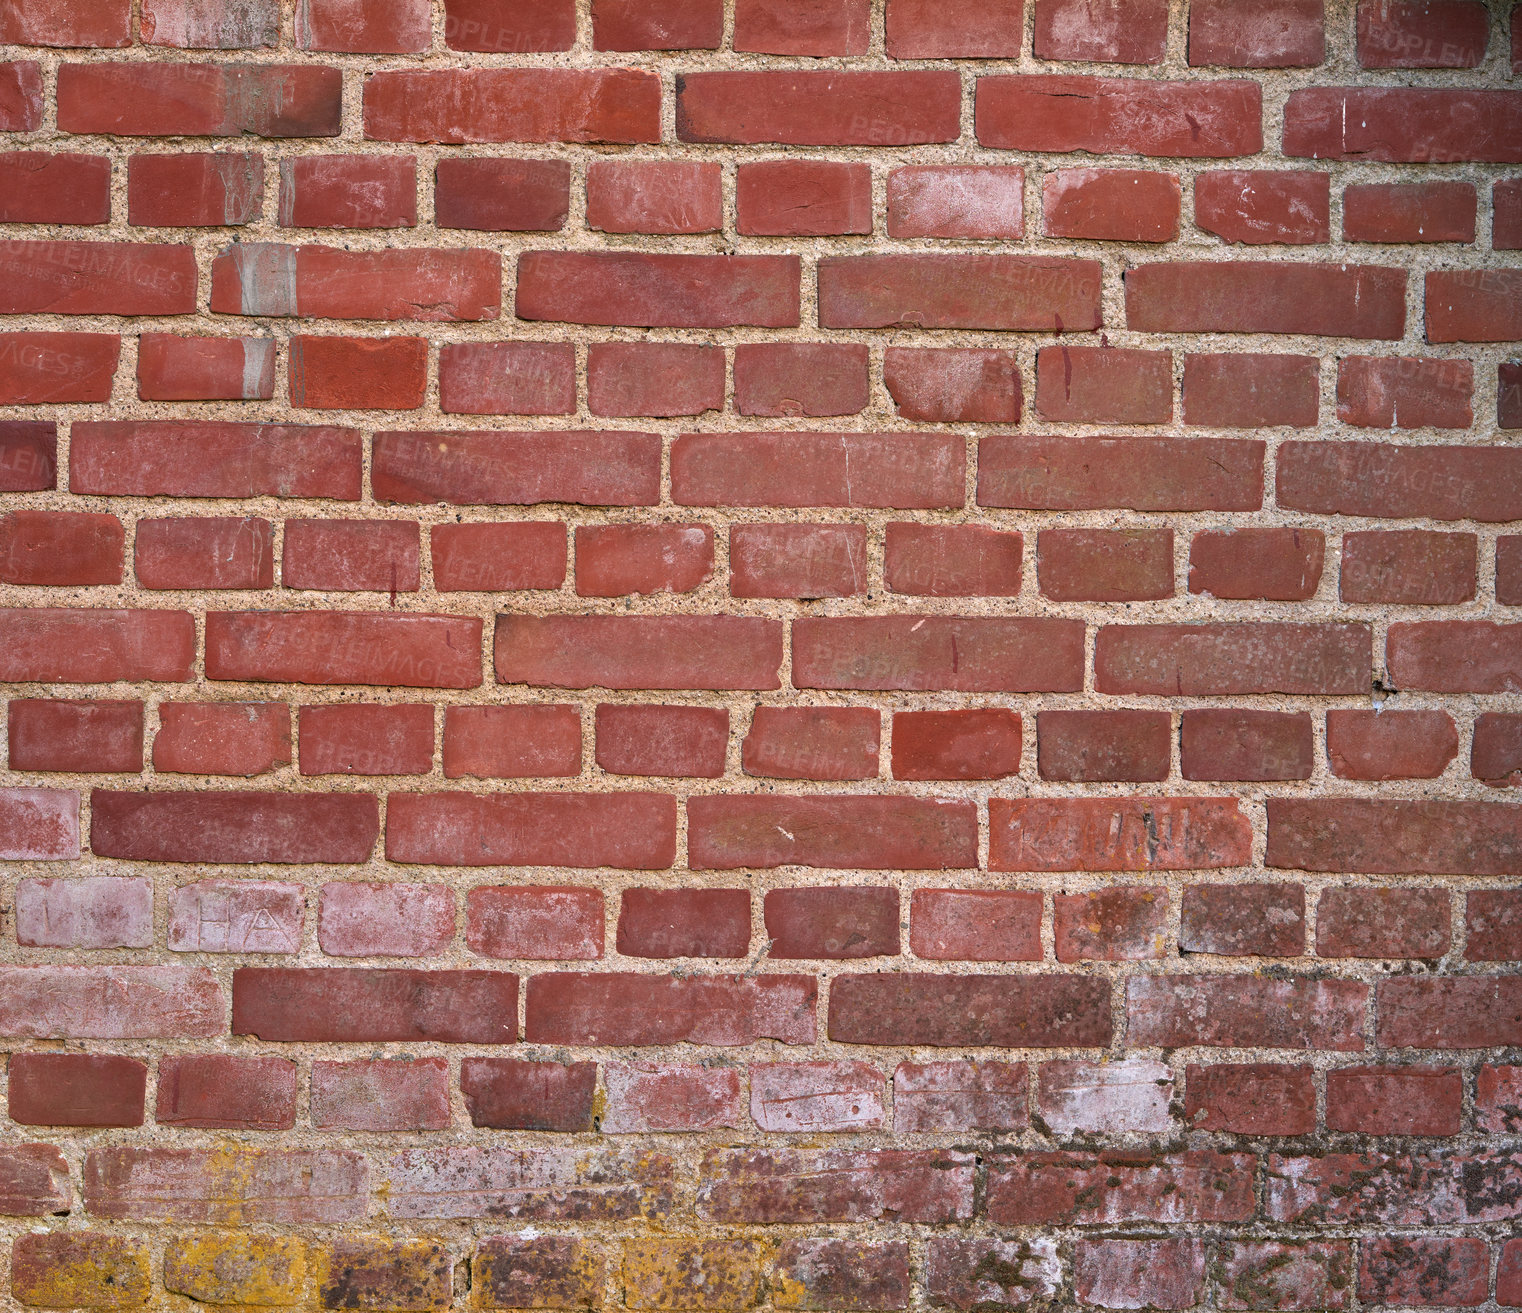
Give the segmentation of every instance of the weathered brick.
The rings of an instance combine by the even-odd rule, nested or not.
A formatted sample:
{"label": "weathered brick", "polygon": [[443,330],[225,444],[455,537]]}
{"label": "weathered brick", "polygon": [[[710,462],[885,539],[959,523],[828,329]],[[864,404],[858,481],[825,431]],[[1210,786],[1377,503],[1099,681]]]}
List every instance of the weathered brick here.
{"label": "weathered brick", "polygon": [[294,954],[301,945],[305,909],[304,892],[299,885],[247,879],[241,880],[207,880],[177,887],[170,892],[167,946],[173,952],[248,953]]}
{"label": "weathered brick", "polygon": [[699,1169],[698,1215],[720,1223],[763,1224],[892,1220],[913,1223],[944,1223],[970,1219],[973,1213],[974,1163],[972,1155],[954,1150],[869,1149],[720,1148],[706,1152]]}
{"label": "weathered brick", "polygon": [[440,1058],[363,1060],[352,1062],[315,1061],[312,1068],[311,1115],[313,1127],[366,1131],[412,1131],[445,1129],[450,1125],[448,1064]]}
{"label": "weathered brick", "polygon": [[148,1303],[152,1288],[148,1247],[142,1241],[101,1232],[69,1231],[61,1232],[38,1232],[17,1236],[12,1242],[10,1259],[11,1291],[23,1306],[60,1308],[134,1308]]}
{"label": "weathered brick", "polygon": [[800,321],[800,264],[797,255],[707,255],[612,251],[590,252],[530,251],[519,256],[515,313],[522,320],[548,320],[583,324],[664,327],[796,326]]}
{"label": "weathered brick", "polygon": [[1522,808],[1479,801],[1410,801],[1359,799],[1269,799],[1267,866],[1297,869],[1368,873],[1522,875]]}
{"label": "weathered brick", "polygon": [[1522,895],[1516,890],[1470,891],[1465,900],[1466,958],[1473,961],[1510,961],[1519,959],[1518,927],[1522,925]]}
{"label": "weathered brick", "polygon": [[749,1069],[751,1119],[761,1131],[823,1133],[868,1130],[884,1125],[883,1076],[878,1067],[864,1062],[821,1062],[796,1064],[770,1063],[752,1064]]}
{"label": "weathered brick", "polygon": [[884,353],[884,383],[901,418],[925,422],[1019,422],[1023,396],[1020,374],[1014,354],[1008,350],[965,348],[915,348],[888,346]]}
{"label": "weathered brick", "polygon": [[956,140],[961,96],[959,78],[950,70],[904,72],[720,71],[684,74],[677,88],[676,124],[679,141],[705,143],[807,145],[915,145]]}
{"label": "weathered brick", "polygon": [[1187,798],[1129,797],[1121,798],[1061,798],[991,799],[989,869],[996,871],[1128,871],[1201,869],[1246,865],[1251,856],[1251,829],[1235,798]]}
{"label": "weathered brick", "polygon": [[595,1062],[538,1062],[488,1057],[463,1058],[460,1071],[460,1087],[472,1124],[487,1128],[570,1132],[591,1130],[597,1077]]}
{"label": "weathered brick", "polygon": [[1235,1310],[1286,1310],[1347,1309],[1353,1286],[1353,1257],[1351,1244],[1345,1240],[1299,1243],[1235,1240],[1223,1243],[1217,1250],[1223,1307]]}
{"label": "weathered brick", "polygon": [[165,1289],[203,1303],[237,1305],[260,1299],[295,1304],[305,1299],[309,1292],[311,1250],[305,1241],[297,1237],[228,1231],[173,1236],[166,1245],[163,1275]]}
{"label": "weathered brick", "polygon": [[1310,1066],[1264,1063],[1244,1064],[1224,1063],[1186,1066],[1184,1120],[1188,1126],[1202,1130],[1261,1136],[1306,1134],[1315,1131],[1317,1121],[1314,1076]]}
{"label": "weathered brick", "polygon": [[743,1126],[744,1114],[739,1069],[727,1067],[676,1066],[667,1064],[613,1062],[605,1066],[606,1106],[599,1126],[603,1133],[684,1132]]}
{"label": "weathered brick", "polygon": [[1463,1081],[1457,1068],[1411,1067],[1341,1067],[1327,1072],[1327,1129],[1379,1135],[1412,1135],[1445,1136],[1457,1134],[1462,1119]]}
{"label": "weathered brick", "polygon": [[245,133],[270,138],[334,137],[340,126],[342,76],[339,68],[304,64],[133,62],[62,63],[58,71],[58,123],[63,131],[79,134],[112,134],[130,136],[237,136]]}
{"label": "weathered brick", "polygon": [[1308,713],[1277,712],[1246,709],[1210,708],[1185,711],[1180,720],[1181,776],[1195,780],[1264,781],[1309,779],[1313,769],[1312,721]]}
{"label": "weathered brick", "polygon": [[1326,737],[1328,762],[1334,774],[1345,778],[1375,780],[1437,777],[1458,754],[1458,733],[1452,718],[1444,711],[1413,711],[1384,708],[1373,710],[1334,709],[1327,712]]}
{"label": "weathered brick", "polygon": [[273,1131],[292,1129],[296,1118],[297,1076],[295,1064],[279,1057],[245,1057],[221,1054],[166,1056],[158,1063],[156,1123],[199,1128]]}
{"label": "weathered brick", "polygon": [[998,1226],[1244,1221],[1255,1213],[1254,1186],[1257,1162],[1252,1155],[1192,1150],[1150,1158],[1139,1154],[1101,1153],[1029,1152],[992,1160],[988,1172],[986,1215]]}
{"label": "weathered brick", "polygon": [[453,893],[447,886],[397,882],[380,883],[331,881],[322,885],[318,906],[318,943],[325,955],[345,957],[393,956],[400,957],[424,957],[442,952],[454,939],[455,909]]}
{"label": "weathered brick", "polygon": [[1435,1306],[1471,1306],[1485,1302],[1489,1294],[1490,1244],[1484,1239],[1476,1237],[1373,1237],[1361,1244],[1358,1283],[1360,1298],[1372,1303]]}
{"label": "weathered brick", "polygon": [[1169,896],[1165,887],[1121,887],[1068,895],[1061,893],[1054,895],[1054,933],[1056,957],[1059,962],[1145,960],[1163,957],[1166,949]]}
{"label": "weathered brick", "polygon": [[321,1307],[327,1309],[378,1308],[409,1308],[420,1313],[448,1310],[453,1304],[453,1259],[444,1244],[433,1240],[394,1240],[383,1237],[342,1237],[320,1250],[315,1266]]}
{"label": "weathered brick", "polygon": [[131,1039],[142,1038],[203,1037],[225,1033],[223,988],[208,969],[161,966],[57,966],[14,966],[0,969],[0,1035],[30,1038]]}
{"label": "weathered brick", "polygon": [[1195,1239],[1129,1240],[1085,1239],[1077,1241],[1073,1258],[1075,1291],[1085,1304],[1114,1309],[1138,1308],[1181,1309],[1193,1307],[1201,1298],[1206,1274],[1205,1243]]}
{"label": "weathered brick", "polygon": [[1292,977],[1272,981],[1241,976],[1133,976],[1126,985],[1128,1032],[1132,1044],[1171,1047],[1191,1045],[1363,1051],[1363,1026],[1370,987],[1353,980]]}
{"label": "weathered brick", "polygon": [[739,616],[503,616],[497,618],[493,661],[499,683],[519,683],[542,687],[634,689],[776,689],[783,648],[780,622]]}
{"label": "weathered brick", "polygon": [[1450,898],[1446,890],[1429,889],[1341,887],[1323,890],[1317,908],[1316,954],[1325,957],[1406,958],[1436,959],[1445,955],[1450,947]]}
{"label": "weathered brick", "polygon": [[1369,339],[1395,339],[1403,335],[1407,271],[1397,267],[1252,261],[1159,262],[1132,269],[1125,278],[1127,327],[1145,332],[1187,332],[1300,334]]}
{"label": "weathered brick", "polygon": [[1020,1131],[1028,1125],[1027,1095],[1028,1075],[1024,1063],[951,1061],[898,1064],[893,1077],[894,1129],[896,1133],[988,1131]]}
{"label": "weathered brick", "polygon": [[1038,892],[982,890],[916,889],[911,898],[910,945],[915,956],[931,960],[1036,961],[1042,957],[1040,937],[1042,898]]}
{"label": "weathered brick", "polygon": [[1227,956],[1301,957],[1305,952],[1305,895],[1300,884],[1198,884],[1187,887],[1182,894],[1179,943],[1181,953],[1203,953]]}
{"label": "weathered brick", "polygon": [[1056,528],[1040,530],[1037,541],[1037,575],[1043,595],[1062,601],[1119,602],[1157,600],[1175,595],[1172,529],[1108,529]]}
{"label": "weathered brick", "polygon": [[97,789],[92,792],[91,849],[99,855],[145,861],[251,863],[362,862],[372,854],[379,827],[378,806],[375,797],[349,793],[282,793],[251,791],[194,792],[190,791],[140,792]]}
{"label": "weathered brick", "polygon": [[605,1286],[605,1262],[595,1242],[571,1236],[517,1234],[485,1237],[478,1242],[471,1267],[472,1281],[481,1308],[521,1309],[528,1308],[575,1309],[595,1307]]}
{"label": "weathered brick", "polygon": [[1037,714],[1038,770],[1043,779],[1082,782],[1108,781],[1155,782],[1168,777],[1171,764],[1172,717],[1166,712],[1130,710],[1098,711],[1076,710],[1044,710]]}
{"label": "weathered brick", "polygon": [[1364,693],[1370,684],[1372,635],[1369,625],[1352,623],[1293,624],[1264,622],[1184,625],[1106,625],[1100,629],[1095,650],[1096,687],[1100,692],[1170,696],[1234,695],[1276,692],[1319,695]]}
{"label": "weathered brick", "polygon": [[490,958],[543,960],[594,959],[602,955],[604,932],[604,897],[598,889],[574,886],[486,886],[471,890],[466,897],[466,943],[474,952]]}
{"label": "weathered brick", "polygon": [[153,944],[153,884],[148,878],[121,876],[77,876],[67,879],[25,878],[16,885],[14,906],[16,941],[24,947],[89,949],[146,948]]}
{"label": "weathered brick", "polygon": [[581,770],[581,720],[577,707],[566,705],[525,705],[517,706],[449,706],[445,710],[442,762],[445,778],[473,777],[485,779],[576,776]]}
{"label": "weathered brick", "polygon": [[1101,1047],[1109,1043],[1111,1027],[1107,985],[1097,978],[1066,975],[1049,977],[904,973],[836,976],[832,984],[829,1011],[829,1038],[849,1044],[955,1047]]}

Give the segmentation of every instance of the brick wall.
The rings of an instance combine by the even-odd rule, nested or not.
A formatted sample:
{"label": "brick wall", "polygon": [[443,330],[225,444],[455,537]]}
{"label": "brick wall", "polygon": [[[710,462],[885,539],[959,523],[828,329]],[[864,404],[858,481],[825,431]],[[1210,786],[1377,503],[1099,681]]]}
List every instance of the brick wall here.
{"label": "brick wall", "polygon": [[803,1309],[1522,1307],[1522,513],[1522,19],[1461,0],[395,0],[0,0],[0,656],[9,768],[0,791],[0,1039],[8,1056],[0,1159],[0,1280],[20,1307]]}

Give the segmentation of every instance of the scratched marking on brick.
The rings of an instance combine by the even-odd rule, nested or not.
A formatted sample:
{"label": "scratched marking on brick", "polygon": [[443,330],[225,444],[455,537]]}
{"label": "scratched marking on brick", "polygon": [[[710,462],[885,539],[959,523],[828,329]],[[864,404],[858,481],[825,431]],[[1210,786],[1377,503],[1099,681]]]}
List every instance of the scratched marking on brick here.
{"label": "scratched marking on brick", "polygon": [[153,941],[153,884],[150,878],[93,877],[67,879],[24,879],[18,884],[15,903],[17,939],[22,946],[84,949],[149,948]]}
{"label": "scratched marking on brick", "polygon": [[884,1124],[883,1077],[879,1068],[867,1063],[820,1063],[751,1065],[751,1117],[763,1131],[827,1132],[874,1128]]}
{"label": "scratched marking on brick", "polygon": [[218,1035],[226,1032],[226,1006],[222,987],[209,969],[145,966],[98,967],[65,965],[0,967],[0,1035],[30,1038],[60,1037],[117,1039]]}
{"label": "scratched marking on brick", "polygon": [[712,1221],[763,1224],[792,1222],[892,1220],[940,1224],[972,1217],[975,1157],[955,1150],[879,1149],[828,1151],[743,1148],[712,1150],[704,1156],[700,1169],[697,1207],[699,1215]]}
{"label": "scratched marking on brick", "polygon": [[168,947],[173,952],[294,954],[300,945],[305,910],[301,886],[264,881],[205,881],[172,890],[169,902]]}
{"label": "scratched marking on brick", "polygon": [[990,869],[1004,871],[1127,871],[1197,869],[1246,865],[1251,856],[1251,826],[1232,798],[1130,799],[990,800]]}
{"label": "scratched marking on brick", "polygon": [[47,1144],[25,1144],[0,1148],[0,1216],[41,1216],[65,1213],[70,1209],[73,1198],[68,1166],[60,1149]]}

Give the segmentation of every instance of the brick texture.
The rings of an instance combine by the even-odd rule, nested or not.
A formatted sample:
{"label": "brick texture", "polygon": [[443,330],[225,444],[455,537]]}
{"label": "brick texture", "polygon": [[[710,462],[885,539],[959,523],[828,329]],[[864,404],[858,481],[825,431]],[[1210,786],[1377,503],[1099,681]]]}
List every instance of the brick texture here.
{"label": "brick texture", "polygon": [[1522,1308],[1522,117],[1522,6],[1483,0],[0,0],[0,1306],[33,1309],[906,1313],[910,1310]]}

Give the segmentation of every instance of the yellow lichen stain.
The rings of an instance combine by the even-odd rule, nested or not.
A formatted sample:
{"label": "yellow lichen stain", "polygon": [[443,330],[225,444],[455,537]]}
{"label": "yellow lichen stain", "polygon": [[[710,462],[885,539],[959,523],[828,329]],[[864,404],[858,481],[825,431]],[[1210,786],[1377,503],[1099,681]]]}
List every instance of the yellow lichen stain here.
{"label": "yellow lichen stain", "polygon": [[787,1275],[774,1275],[771,1284],[771,1294],[773,1306],[781,1309],[806,1310],[815,1307],[807,1287],[795,1278]]}
{"label": "yellow lichen stain", "polygon": [[113,1237],[76,1235],[68,1237],[68,1243],[48,1256],[46,1263],[27,1264],[23,1270],[13,1263],[12,1277],[13,1291],[20,1302],[31,1307],[68,1309],[85,1308],[130,1308],[145,1304],[151,1295],[151,1279],[147,1249],[138,1243]]}
{"label": "yellow lichen stain", "polygon": [[771,1247],[758,1242],[651,1239],[624,1241],[622,1272],[627,1308],[680,1311],[748,1309],[761,1302],[764,1292],[762,1271]]}
{"label": "yellow lichen stain", "polygon": [[308,1246],[300,1238],[233,1232],[218,1232],[173,1238],[167,1243],[164,1264],[165,1288],[204,1303],[262,1308],[300,1305],[309,1295]]}

